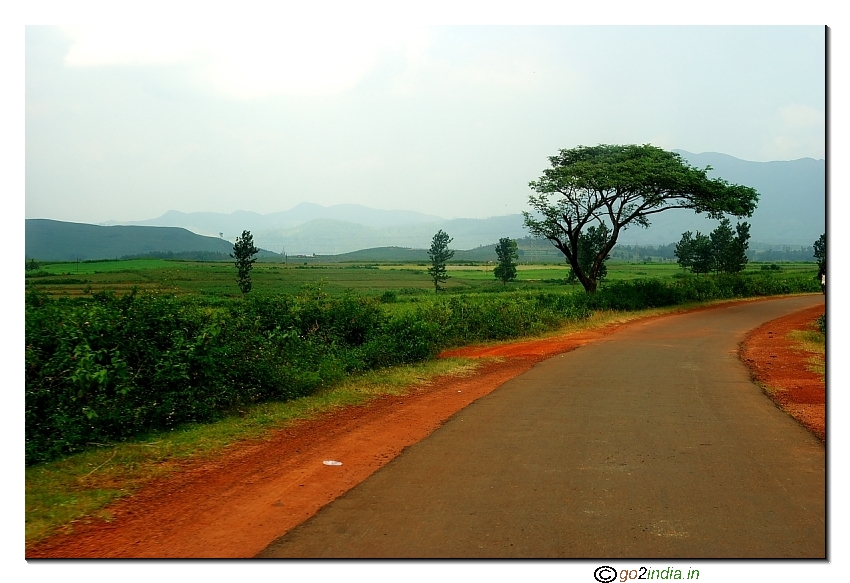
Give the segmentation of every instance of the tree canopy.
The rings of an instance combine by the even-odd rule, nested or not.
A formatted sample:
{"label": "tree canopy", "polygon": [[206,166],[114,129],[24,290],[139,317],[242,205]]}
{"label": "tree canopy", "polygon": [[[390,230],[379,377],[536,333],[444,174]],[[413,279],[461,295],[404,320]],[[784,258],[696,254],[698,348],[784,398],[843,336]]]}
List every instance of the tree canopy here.
{"label": "tree canopy", "polygon": [[678,264],[685,269],[690,269],[692,273],[707,273],[711,272],[714,266],[714,256],[710,237],[697,231],[695,237],[691,231],[686,231],[682,236],[681,240],[677,243],[674,251]]}
{"label": "tree canopy", "polygon": [[743,271],[748,261],[746,253],[749,245],[750,233],[749,235],[750,224],[746,222],[738,222],[733,231],[729,219],[723,218],[719,225],[711,234],[712,246],[715,252],[716,271],[723,273],[737,273]]}
{"label": "tree canopy", "polygon": [[235,259],[235,263],[237,270],[237,283],[243,294],[250,292],[252,287],[250,272],[256,259],[254,256],[260,251],[253,244],[253,237],[249,231],[244,231],[239,238],[238,236],[233,248],[233,253],[229,255]]}
{"label": "tree canopy", "polygon": [[[648,145],[599,145],[560,150],[559,154],[549,158],[551,168],[545,169],[542,176],[528,185],[536,192],[528,197],[534,213],[524,212],[525,223],[532,235],[549,239],[565,256],[576,276],[588,292],[595,292],[600,270],[623,230],[632,225],[649,226],[652,215],[671,209],[689,209],[719,220],[726,214],[737,216],[751,216],[756,207],[759,195],[754,188],[729,183],[721,178],[709,179],[707,173],[712,167],[701,169],[690,166],[679,154]],[[610,231],[606,242],[597,252],[588,269],[583,269],[579,263],[580,236],[589,226],[606,224]]]}
{"label": "tree canopy", "polygon": [[505,286],[507,282],[515,279],[517,275],[516,265],[515,261],[518,257],[517,242],[507,237],[500,239],[496,247],[496,252],[499,264],[494,269],[494,274]]}
{"label": "tree canopy", "polygon": [[748,262],[748,258],[746,254],[749,244],[749,232],[750,226],[748,222],[737,223],[733,231],[729,219],[723,218],[715,230],[709,235],[704,235],[697,231],[695,238],[690,231],[683,233],[682,238],[676,245],[674,253],[677,258],[677,262],[684,268],[689,269],[694,273],[708,273],[712,271],[723,273],[737,273],[742,271]]}
{"label": "tree canopy", "polygon": [[817,261],[818,265],[818,279],[826,270],[826,240],[824,232],[813,245],[814,253],[814,257]]}

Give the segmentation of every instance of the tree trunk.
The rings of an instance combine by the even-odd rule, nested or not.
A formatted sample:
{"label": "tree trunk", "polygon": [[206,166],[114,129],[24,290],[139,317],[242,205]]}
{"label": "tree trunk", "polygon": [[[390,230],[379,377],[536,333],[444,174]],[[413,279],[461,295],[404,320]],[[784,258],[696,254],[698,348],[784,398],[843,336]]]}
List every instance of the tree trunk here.
{"label": "tree trunk", "polygon": [[557,249],[565,255],[567,262],[572,268],[573,272],[579,280],[588,294],[594,294],[597,290],[597,283],[595,279],[591,279],[589,275],[584,273],[578,265],[578,249],[577,239],[570,242],[569,251],[567,246],[560,240],[556,238],[549,238],[553,243]]}

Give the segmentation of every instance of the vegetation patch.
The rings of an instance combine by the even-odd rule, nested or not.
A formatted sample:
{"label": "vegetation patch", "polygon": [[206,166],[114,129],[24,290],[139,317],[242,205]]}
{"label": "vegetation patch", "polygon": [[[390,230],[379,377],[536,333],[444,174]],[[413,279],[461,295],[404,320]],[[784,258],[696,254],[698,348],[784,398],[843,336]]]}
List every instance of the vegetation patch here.
{"label": "vegetation patch", "polygon": [[332,297],[319,286],[308,286],[293,295],[216,298],[130,293],[120,297],[102,291],[79,299],[53,299],[34,289],[26,295],[26,457],[28,466],[84,450],[92,444],[119,442],[148,432],[171,429],[183,424],[211,422],[256,403],[297,399],[340,382],[348,376],[400,364],[423,362],[444,349],[466,344],[538,335],[559,329],[570,321],[581,321],[600,310],[633,311],[714,300],[817,291],[820,285],[811,277],[757,273],[753,275],[689,275],[671,280],[641,279],[616,281],[593,294],[558,291],[515,290],[503,293],[435,294],[409,297],[389,294],[380,298],[349,293]]}
{"label": "vegetation patch", "polygon": [[286,402],[271,402],[247,407],[242,411],[213,423],[186,425],[173,430],[152,433],[114,445],[96,445],[86,451],[26,468],[26,538],[28,545],[37,542],[63,526],[86,517],[110,518],[101,510],[110,502],[130,494],[146,483],[179,470],[186,460],[207,458],[221,453],[224,449],[240,440],[261,439],[270,431],[284,427],[296,421],[309,419],[338,407],[360,404],[382,395],[404,395],[439,375],[468,376],[485,363],[478,360],[456,359],[441,359],[413,365],[393,367],[348,378],[334,387],[322,390],[313,395]]}
{"label": "vegetation patch", "polygon": [[810,355],[807,359],[808,364],[807,369],[819,375],[825,380],[825,335],[818,326],[820,320],[815,320],[810,329],[791,331],[787,336],[794,344],[794,348],[807,353]]}

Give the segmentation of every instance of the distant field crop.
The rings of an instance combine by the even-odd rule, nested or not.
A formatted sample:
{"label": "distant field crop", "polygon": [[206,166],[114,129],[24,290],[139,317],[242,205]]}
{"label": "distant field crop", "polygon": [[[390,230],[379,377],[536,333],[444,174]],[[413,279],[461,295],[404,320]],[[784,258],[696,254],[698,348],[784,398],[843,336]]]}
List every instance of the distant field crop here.
{"label": "distant field crop", "polygon": [[158,259],[134,259],[130,260],[118,260],[71,262],[61,262],[44,264],[39,268],[42,271],[53,274],[66,274],[70,275],[104,273],[143,269],[166,268],[173,266],[175,262]]}
{"label": "distant field crop", "polygon": [[[224,297],[240,295],[235,279],[235,268],[230,262],[200,262],[153,259],[134,259],[113,261],[46,264],[26,278],[27,284],[52,295],[74,297],[102,291],[126,292],[135,287],[140,290],[179,295],[198,295]],[[387,292],[398,292],[401,300],[407,296],[434,292],[425,264],[283,264],[257,263],[251,273],[254,286],[251,293],[257,295],[295,294],[305,286],[322,283],[326,292],[335,295],[351,290],[364,295],[381,295]],[[492,265],[448,265],[449,279],[444,286],[448,293],[481,292],[497,292],[517,290],[579,291],[581,286],[564,284],[568,272],[567,265],[518,265],[517,280],[504,286],[494,278]],[[675,263],[609,263],[607,283],[649,278],[665,280],[681,276],[683,270]],[[779,269],[768,272],[777,275],[816,275],[816,263],[779,263]],[[751,264],[744,273],[765,273],[762,264]]]}

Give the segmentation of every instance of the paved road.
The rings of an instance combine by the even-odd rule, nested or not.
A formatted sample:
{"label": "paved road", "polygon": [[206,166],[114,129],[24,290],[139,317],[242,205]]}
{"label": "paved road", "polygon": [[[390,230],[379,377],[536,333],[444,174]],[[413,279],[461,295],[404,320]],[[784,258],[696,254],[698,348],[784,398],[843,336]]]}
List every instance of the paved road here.
{"label": "paved road", "polygon": [[736,352],[745,332],[763,323],[824,301],[821,295],[735,305],[639,323],[601,341],[547,360],[458,413],[438,430],[262,552],[259,557],[553,557],[614,558],[825,557],[825,448],[797,423],[774,406],[751,381]]}

